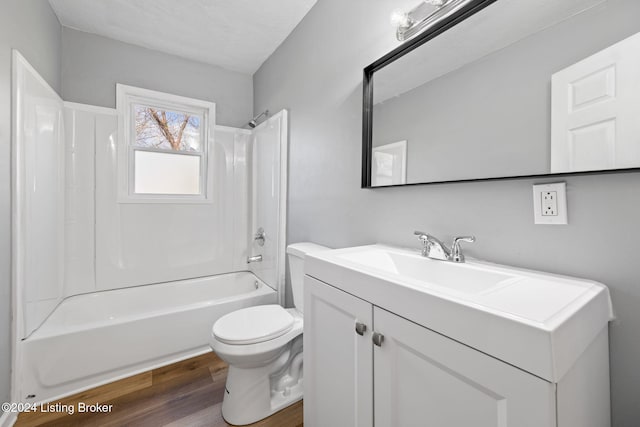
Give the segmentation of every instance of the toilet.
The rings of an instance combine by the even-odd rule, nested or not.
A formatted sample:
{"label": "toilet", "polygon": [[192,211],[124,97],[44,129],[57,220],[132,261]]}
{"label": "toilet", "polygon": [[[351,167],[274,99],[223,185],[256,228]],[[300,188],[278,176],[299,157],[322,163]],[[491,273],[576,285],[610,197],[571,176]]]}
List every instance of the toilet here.
{"label": "toilet", "polygon": [[285,309],[278,305],[261,305],[238,310],[221,317],[213,325],[210,344],[215,353],[229,365],[222,407],[223,418],[229,423],[235,425],[244,425],[256,422],[302,399],[303,395],[303,382],[302,371],[303,355],[302,351],[304,258],[307,254],[330,249],[313,243],[298,243],[287,246],[292,291],[295,308]]}

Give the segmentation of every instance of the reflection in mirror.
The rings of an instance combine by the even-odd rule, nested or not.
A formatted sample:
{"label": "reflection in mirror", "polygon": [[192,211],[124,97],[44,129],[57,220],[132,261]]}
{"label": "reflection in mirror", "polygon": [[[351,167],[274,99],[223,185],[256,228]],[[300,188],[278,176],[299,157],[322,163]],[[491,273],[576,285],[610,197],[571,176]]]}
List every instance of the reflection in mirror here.
{"label": "reflection in mirror", "polygon": [[567,172],[612,169],[631,168],[640,166],[640,32],[560,71],[552,75],[551,127],[551,172]]}
{"label": "reflection in mirror", "polygon": [[389,144],[380,145],[373,147],[372,158],[372,186],[378,186],[399,185],[406,184],[406,167],[407,141],[401,141]]}
{"label": "reflection in mirror", "polygon": [[371,112],[368,152],[371,163],[371,186],[396,185],[403,183],[390,177],[388,147],[399,141],[404,142],[406,184],[513,177],[640,167],[640,78],[640,35],[627,38],[614,35],[615,19],[607,16],[611,8],[605,0],[498,0],[464,21],[390,63],[372,71],[369,81],[373,86],[373,99],[364,109]]}

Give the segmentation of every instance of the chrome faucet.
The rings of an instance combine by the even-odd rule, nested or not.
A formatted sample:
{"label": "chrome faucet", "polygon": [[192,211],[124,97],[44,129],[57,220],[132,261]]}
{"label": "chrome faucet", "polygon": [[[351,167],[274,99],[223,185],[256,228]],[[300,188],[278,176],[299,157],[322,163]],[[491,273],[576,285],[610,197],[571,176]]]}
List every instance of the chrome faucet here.
{"label": "chrome faucet", "polygon": [[251,256],[247,258],[247,264],[254,262],[260,262],[263,260],[262,255],[254,255],[256,256]]}
{"label": "chrome faucet", "polygon": [[465,259],[460,244],[462,242],[475,242],[475,236],[464,236],[454,238],[451,250],[448,249],[445,244],[435,237],[424,232],[420,231],[415,231],[414,233],[420,240],[422,244],[421,255],[432,259],[462,263]]}

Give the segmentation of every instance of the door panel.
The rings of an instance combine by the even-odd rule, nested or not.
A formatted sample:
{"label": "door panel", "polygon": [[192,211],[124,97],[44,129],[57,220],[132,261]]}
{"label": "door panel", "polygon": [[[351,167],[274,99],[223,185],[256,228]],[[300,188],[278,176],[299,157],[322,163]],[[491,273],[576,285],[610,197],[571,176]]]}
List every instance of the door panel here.
{"label": "door panel", "polygon": [[554,385],[514,367],[386,311],[374,307],[375,331],[383,334],[385,338],[381,347],[374,347],[374,379],[375,425],[379,427],[407,427],[414,426],[445,427],[555,427],[555,390]]}
{"label": "door panel", "polygon": [[640,35],[634,35],[552,75],[552,106],[551,173],[579,171],[640,167],[640,112],[640,84],[637,77],[640,72],[640,58],[636,53],[640,48]]}
{"label": "door panel", "polygon": [[[305,359],[304,369],[305,395],[304,425],[308,427],[342,426],[368,427],[372,425],[373,408],[372,403],[372,345],[371,341],[372,307],[369,303],[305,275],[304,349]],[[363,323],[368,327],[362,336],[355,332],[356,321]]]}

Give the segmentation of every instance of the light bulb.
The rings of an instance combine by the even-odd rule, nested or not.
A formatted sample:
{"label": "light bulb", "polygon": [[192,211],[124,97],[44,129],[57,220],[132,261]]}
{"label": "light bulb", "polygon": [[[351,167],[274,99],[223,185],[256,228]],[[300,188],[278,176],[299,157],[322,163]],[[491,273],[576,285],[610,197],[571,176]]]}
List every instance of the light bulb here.
{"label": "light bulb", "polygon": [[411,21],[407,13],[399,9],[395,9],[392,13],[390,17],[390,21],[393,26],[396,27],[408,28],[411,24]]}

